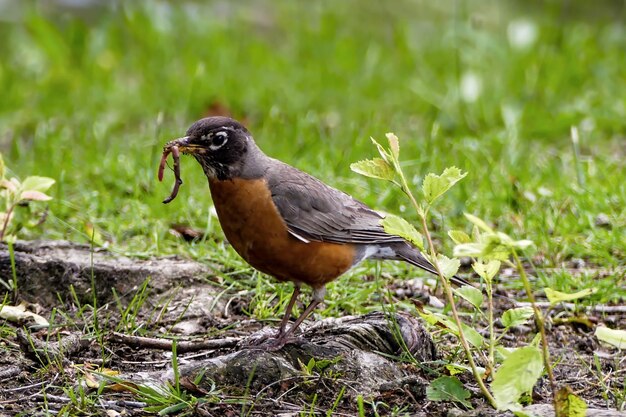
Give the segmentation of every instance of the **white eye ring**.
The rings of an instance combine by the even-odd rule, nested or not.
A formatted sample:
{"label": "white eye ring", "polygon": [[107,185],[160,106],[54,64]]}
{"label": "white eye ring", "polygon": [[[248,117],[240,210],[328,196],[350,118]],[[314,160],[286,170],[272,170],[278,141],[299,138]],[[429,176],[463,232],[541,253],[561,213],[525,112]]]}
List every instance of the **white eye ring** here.
{"label": "white eye ring", "polygon": [[226,132],[222,131],[220,132],[215,133],[215,137],[219,136],[223,138],[223,142],[218,145],[214,145],[214,144],[209,145],[209,149],[214,151],[220,148],[226,144],[228,140],[228,135]]}

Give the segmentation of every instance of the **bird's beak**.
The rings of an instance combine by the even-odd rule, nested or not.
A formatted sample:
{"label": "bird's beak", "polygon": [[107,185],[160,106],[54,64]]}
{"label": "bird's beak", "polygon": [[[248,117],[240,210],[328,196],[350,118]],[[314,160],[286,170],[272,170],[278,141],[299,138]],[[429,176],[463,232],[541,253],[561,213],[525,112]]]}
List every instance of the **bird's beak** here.
{"label": "bird's beak", "polygon": [[168,142],[165,146],[165,150],[174,146],[178,147],[179,151],[185,153],[193,153],[201,147],[190,142],[190,136],[185,136]]}

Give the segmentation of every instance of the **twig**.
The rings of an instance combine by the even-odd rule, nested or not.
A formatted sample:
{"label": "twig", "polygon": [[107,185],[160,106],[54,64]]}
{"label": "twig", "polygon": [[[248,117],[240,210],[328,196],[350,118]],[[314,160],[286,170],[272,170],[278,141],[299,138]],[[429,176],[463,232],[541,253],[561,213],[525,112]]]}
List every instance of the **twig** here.
{"label": "twig", "polygon": [[[98,404],[94,404],[99,406],[102,408],[118,407],[123,408],[145,408],[148,404],[144,402],[123,400],[101,400]],[[46,401],[50,403],[69,403],[72,401],[69,397],[50,394],[43,394],[39,393],[32,396],[33,399],[37,401]]]}
{"label": "twig", "polygon": [[51,403],[70,403],[71,401],[70,397],[61,396],[50,394],[35,394],[32,398],[38,401],[45,401]]}
{"label": "twig", "polygon": [[15,392],[24,391],[32,388],[36,388],[45,384],[47,382],[41,381],[43,382],[40,382],[24,386],[15,387],[15,388],[4,389],[3,391],[6,392]]}
{"label": "twig", "polygon": [[100,404],[102,408],[118,407],[123,408],[145,408],[148,404],[144,402],[137,401],[119,400],[100,400]]}
{"label": "twig", "polygon": [[[535,302],[536,305],[541,308],[548,308],[560,310],[584,310],[589,313],[594,312],[592,313],[626,314],[626,306],[624,305],[609,306],[605,305],[583,306],[577,305],[573,303],[562,303],[553,304],[549,302]],[[531,306],[531,302],[517,302],[516,305],[520,307]]]}
{"label": "twig", "polygon": [[[172,350],[173,340],[158,338],[153,338],[128,335],[116,332],[113,332],[108,339],[114,342],[121,343],[133,347],[142,348],[164,350]],[[231,348],[237,345],[243,339],[239,338],[225,338],[223,339],[216,339],[193,341],[177,341],[177,352],[180,353],[192,352],[202,350],[211,350]]]}
{"label": "twig", "polygon": [[89,340],[85,338],[79,333],[74,333],[62,338],[55,342],[50,340],[42,341],[28,333],[22,329],[18,329],[16,335],[21,349],[27,357],[37,360],[42,363],[50,363],[60,359],[63,360],[79,352],[90,344]]}

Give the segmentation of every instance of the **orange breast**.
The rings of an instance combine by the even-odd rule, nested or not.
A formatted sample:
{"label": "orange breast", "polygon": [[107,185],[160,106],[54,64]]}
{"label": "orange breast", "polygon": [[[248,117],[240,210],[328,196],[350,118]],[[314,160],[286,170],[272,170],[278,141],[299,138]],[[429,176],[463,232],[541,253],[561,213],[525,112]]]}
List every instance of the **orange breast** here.
{"label": "orange breast", "polygon": [[355,249],[353,245],[318,242],[305,243],[290,235],[284,222],[272,200],[270,192],[265,181],[261,179],[250,180],[238,179],[221,181],[215,179],[209,181],[213,201],[223,230],[228,240],[235,250],[252,266],[262,272],[269,274],[282,281],[299,281],[315,287],[319,287],[343,274],[352,266],[355,256]]}

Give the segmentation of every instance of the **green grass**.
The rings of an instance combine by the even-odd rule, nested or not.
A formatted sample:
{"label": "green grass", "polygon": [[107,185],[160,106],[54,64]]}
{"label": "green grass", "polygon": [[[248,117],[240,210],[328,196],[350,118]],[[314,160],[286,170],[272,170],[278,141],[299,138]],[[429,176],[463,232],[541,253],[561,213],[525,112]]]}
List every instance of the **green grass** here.
{"label": "green grass", "polygon": [[[102,9],[82,14],[52,11],[35,2],[22,6],[17,20],[0,22],[1,149],[15,176],[44,175],[57,179],[47,221],[30,228],[27,214],[42,207],[22,208],[16,220],[21,238],[61,238],[90,243],[86,225],[93,224],[113,250],[137,255],[184,254],[198,259],[213,260],[239,271],[246,266],[223,242],[217,219],[212,216],[207,183],[195,161],[185,158],[182,163],[183,186],[177,199],[167,206],[160,203],[171,187],[171,172],[163,185],[155,180],[162,144],[180,135],[218,101],[240,118],[245,117],[260,146],[269,154],[309,172],[379,209],[415,217],[396,190],[351,174],[348,163],[373,155],[369,136],[381,139],[390,130],[400,137],[406,173],[413,175],[416,188],[424,174],[455,165],[470,173],[441,203],[433,226],[446,252],[452,247],[444,232],[451,228],[470,229],[461,213],[470,211],[515,237],[535,240],[539,266],[559,268],[574,257],[606,271],[596,301],[625,297],[624,272],[615,269],[626,256],[626,201],[625,168],[626,87],[624,7],[607,3],[600,7],[580,5],[567,8],[554,1],[527,8],[512,2],[445,1],[434,4],[404,1],[386,3],[354,1],[291,2],[125,2],[116,10]],[[331,286],[327,310],[348,308],[371,295],[373,290],[353,295],[341,284]],[[168,224],[177,222],[210,231],[206,242],[186,245],[168,233]],[[513,47],[507,35],[518,22],[529,22],[536,29],[537,39],[528,49]],[[543,281],[573,291],[599,282],[564,274],[545,274]],[[482,89],[472,102],[459,86],[477,78]],[[580,131],[580,158],[575,157],[570,134],[572,125]],[[409,267],[388,264],[384,270],[401,277],[414,273]],[[599,214],[607,214],[611,228],[594,226]],[[359,269],[347,278],[358,284],[369,269]]]}

